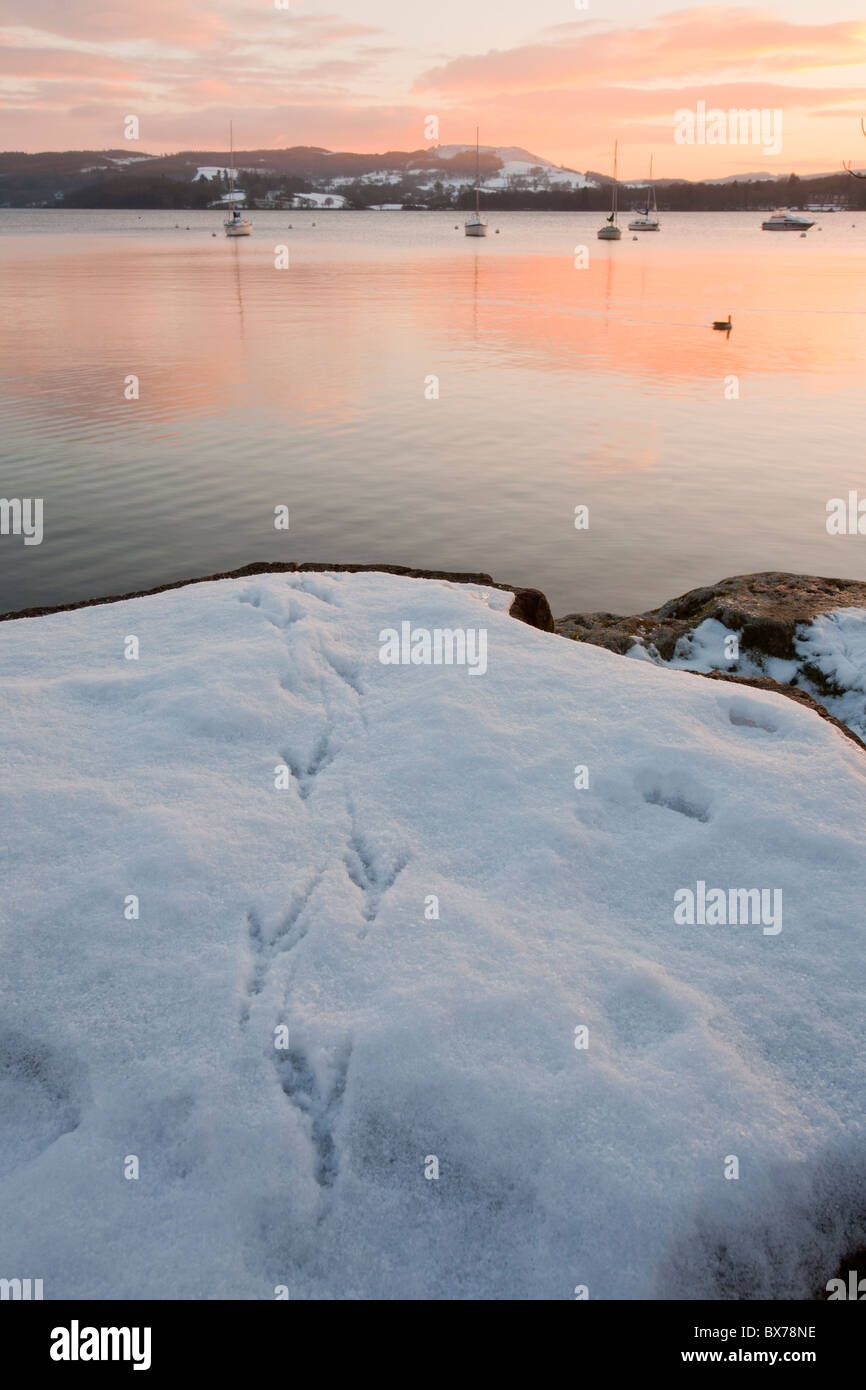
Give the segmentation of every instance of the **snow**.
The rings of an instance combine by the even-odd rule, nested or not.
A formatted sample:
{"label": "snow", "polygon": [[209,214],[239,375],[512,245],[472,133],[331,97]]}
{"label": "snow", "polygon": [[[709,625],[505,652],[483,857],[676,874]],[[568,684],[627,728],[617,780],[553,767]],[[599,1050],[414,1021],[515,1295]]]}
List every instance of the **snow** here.
{"label": "snow", "polygon": [[[494,173],[484,175],[482,188],[492,192],[509,188],[511,179],[518,177],[527,181],[528,187],[581,188],[597,186],[595,181],[576,171],[559,168],[546,159],[535,156],[519,147],[480,146],[482,155],[493,155],[501,161],[502,167]],[[431,169],[413,168],[354,175],[336,176],[329,181],[332,187],[344,186],[355,182],[372,186],[402,183],[407,177],[424,180],[417,186],[419,192],[432,190],[437,182],[444,188],[452,192],[475,186],[475,169],[449,172],[445,166]],[[459,155],[474,154],[476,148],[474,144],[441,146],[430,150],[446,163]],[[530,172],[541,170],[541,179]]]}
{"label": "snow", "polygon": [[324,192],[297,194],[293,197],[293,205],[298,208],[311,207],[321,208],[325,210],[332,208],[342,208],[346,206],[347,199],[342,195]]}
{"label": "snow", "polygon": [[[403,181],[405,174],[403,170],[395,171],[378,171],[374,173],[363,174],[359,176],[357,181],[361,183],[386,186],[398,184]],[[334,178],[331,182],[335,183],[345,181]],[[356,182],[353,177],[348,182]]]}
{"label": "snow", "polygon": [[[382,575],[296,572],[198,584],[154,596],[2,625],[3,832],[0,1191],[4,1274],[44,1278],[46,1298],[274,1298],[307,1298],[572,1299],[579,1284],[595,1299],[808,1295],[861,1239],[866,1056],[862,1048],[864,755],[825,721],[781,696],[713,683],[534,630],[507,615],[510,595],[491,588]],[[781,891],[784,927],[675,925],[674,894],[699,886]],[[487,672],[474,678],[464,665],[383,665],[380,634],[407,621],[416,629],[487,631]],[[817,655],[840,669],[844,623]],[[123,915],[130,894],[140,898],[140,917]],[[575,766],[588,768],[589,786],[576,789]],[[723,1177],[734,1154],[740,1179]],[[123,658],[134,635],[140,658]]]}
{"label": "snow", "polygon": [[[675,655],[670,664],[681,669],[688,669],[706,672],[716,669],[733,671],[739,667],[739,660],[728,655],[726,645],[734,639],[738,647],[741,634],[730,629],[716,619],[706,619],[677,643]],[[747,670],[742,670],[740,674],[759,675],[759,670],[750,663]]]}
{"label": "snow", "polygon": [[[836,718],[847,724],[866,742],[866,611],[855,608],[837,610],[820,616],[801,630],[795,644],[798,655],[805,669],[803,682]],[[812,671],[821,674],[817,684],[809,678]]]}
{"label": "snow", "polygon": [[[532,164],[522,161],[509,160],[504,162],[501,171],[495,176],[486,180],[487,187],[507,187],[510,179],[516,177],[525,178],[534,183],[532,171],[540,167],[538,163]],[[540,166],[543,172],[547,176],[552,187],[571,188],[582,188],[595,186],[595,182],[584,175],[574,171],[562,170],[543,162]]]}
{"label": "snow", "polygon": [[[479,145],[481,154],[493,155],[501,160],[504,164],[513,163],[534,167],[539,166],[547,170],[553,170],[557,167],[545,158],[537,156],[521,147],[503,147]],[[435,153],[438,158],[448,160],[460,155],[474,153],[476,148],[475,143],[463,144],[440,145],[432,148],[430,153]]]}
{"label": "snow", "polygon": [[652,644],[646,646],[639,638],[627,656],[679,669],[707,672],[719,669],[747,677],[766,676],[784,685],[793,685],[806,691],[833,715],[866,741],[866,609],[852,608],[835,610],[799,627],[794,641],[795,659],[785,659],[740,648],[741,633],[730,629],[715,619],[705,619],[686,636],[678,641],[673,657],[666,663]]}
{"label": "snow", "polygon": [[[501,160],[502,168],[495,174],[485,176],[484,187],[491,190],[503,189],[509,186],[509,180],[516,177],[527,179],[534,184],[535,179],[531,171],[540,169],[553,187],[581,188],[595,186],[595,181],[576,171],[560,168],[544,158],[538,157],[519,147],[502,147],[480,146],[481,154],[492,154]],[[438,146],[436,152],[440,159],[450,159],[459,154],[471,153],[475,147],[471,145]],[[444,184],[452,182],[447,176],[438,175]],[[458,177],[457,182],[466,183],[467,177]]]}

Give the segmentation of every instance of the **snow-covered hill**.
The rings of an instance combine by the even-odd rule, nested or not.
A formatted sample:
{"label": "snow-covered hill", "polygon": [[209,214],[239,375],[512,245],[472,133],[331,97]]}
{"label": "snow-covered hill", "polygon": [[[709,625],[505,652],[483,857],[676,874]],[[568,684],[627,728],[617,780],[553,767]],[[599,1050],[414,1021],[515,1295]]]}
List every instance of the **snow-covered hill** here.
{"label": "snow-covered hill", "polygon": [[[833,1274],[839,1255],[863,1240],[865,1053],[860,1044],[866,971],[861,883],[866,772],[862,752],[814,714],[781,697],[714,683],[543,633],[507,615],[509,596],[496,589],[387,575],[296,572],[198,584],[149,597],[0,625],[0,706],[6,755],[0,793],[6,868],[2,913],[0,1200],[4,1273],[43,1277],[46,1298],[327,1298],[574,1298],[578,1286],[596,1298],[808,1295]],[[712,893],[765,890],[764,914],[741,925],[689,924],[682,906]],[[384,664],[381,655],[400,656],[404,622],[419,655],[438,628],[464,632],[474,664]]]}
{"label": "snow-covered hill", "polygon": [[[504,147],[481,145],[481,153],[495,156],[504,163],[513,162],[553,169],[557,167],[550,161],[540,156],[535,155],[523,148],[514,146]],[[434,153],[441,159],[451,159],[460,154],[475,153],[476,145],[470,144],[437,145]]]}
{"label": "snow-covered hill", "polygon": [[[393,169],[377,168],[369,172],[335,173],[329,177],[329,186],[344,187],[352,183],[380,185],[412,183],[420,193],[429,192],[438,184],[444,189],[459,190],[475,184],[475,145],[450,145],[436,147],[425,153],[424,162],[407,166],[401,161]],[[517,187],[529,190],[561,190],[598,186],[598,181],[581,173],[560,167],[519,147],[480,146],[481,157],[488,161],[488,167],[481,166],[481,182],[484,189],[494,191]],[[492,170],[489,166],[490,157],[497,163]],[[449,166],[459,160],[454,169]]]}
{"label": "snow-covered hill", "polygon": [[[485,174],[484,186],[489,189],[507,188],[514,179],[525,180],[528,185],[568,188],[580,188],[597,185],[596,181],[579,172],[557,166],[547,159],[536,156],[520,147],[480,146],[481,154],[495,157],[501,164],[501,169],[495,175]],[[443,161],[474,152],[475,147],[471,145],[437,146],[435,153]]]}

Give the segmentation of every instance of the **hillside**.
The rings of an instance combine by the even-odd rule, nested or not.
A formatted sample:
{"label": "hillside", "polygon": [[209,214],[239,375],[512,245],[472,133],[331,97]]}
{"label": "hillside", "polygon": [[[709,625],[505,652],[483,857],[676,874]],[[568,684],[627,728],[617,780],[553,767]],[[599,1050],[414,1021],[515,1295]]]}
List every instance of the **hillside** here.
{"label": "hillside", "polygon": [[[449,146],[432,149],[369,155],[327,150],[319,147],[235,151],[235,166],[260,191],[280,187],[288,177],[311,189],[336,190],[353,183],[391,186],[404,180],[415,189],[430,188],[438,181],[453,189],[475,182],[475,146]],[[227,150],[199,150],[159,156],[126,150],[95,151],[91,150],[30,155],[12,152],[0,153],[0,204],[16,206],[71,201],[80,190],[119,179],[164,179],[190,184],[202,169],[226,169],[230,161]],[[551,180],[563,187],[584,187],[584,177],[574,171],[563,170],[523,149],[482,147],[481,172],[496,187],[506,187],[510,179],[527,180],[530,186],[546,187]]]}
{"label": "hillside", "polygon": [[[384,203],[423,208],[462,208],[471,205],[476,174],[475,146],[449,145],[423,150],[360,154],[308,146],[235,152],[239,183],[250,203],[262,204],[303,194],[334,198],[333,205],[359,209]],[[226,150],[196,150],[160,156],[114,149],[31,154],[0,152],[0,206],[161,207],[201,207],[217,202],[225,195],[228,154]],[[608,204],[610,175],[561,167],[518,146],[481,146],[480,164],[485,203],[492,210],[507,208],[601,210]],[[857,183],[842,171],[808,179],[760,174],[701,182],[654,179],[660,210],[741,210],[829,203],[858,207],[866,205],[866,183]],[[626,199],[638,203],[644,183],[635,179],[623,184]]]}

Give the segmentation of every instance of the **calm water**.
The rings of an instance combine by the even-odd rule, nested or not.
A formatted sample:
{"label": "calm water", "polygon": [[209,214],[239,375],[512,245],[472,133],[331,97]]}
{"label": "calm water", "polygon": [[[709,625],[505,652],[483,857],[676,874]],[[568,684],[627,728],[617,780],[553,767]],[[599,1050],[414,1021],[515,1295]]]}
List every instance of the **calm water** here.
{"label": "calm water", "polygon": [[[0,610],[120,592],[267,559],[397,563],[421,567],[488,571],[499,580],[543,587],[556,612],[598,608],[630,613],[731,573],[776,568],[864,578],[866,537],[828,537],[825,502],[856,487],[865,495],[863,369],[866,344],[866,213],[819,215],[810,235],[761,233],[758,214],[667,214],[660,234],[608,245],[595,240],[599,214],[494,214],[487,241],[465,239],[455,214],[257,213],[251,240],[226,241],[219,213],[0,211],[2,497],[44,497],[45,535],[41,547],[0,536]],[[273,508],[290,507],[289,534],[273,530]],[[590,506],[590,530],[574,530],[574,507]],[[707,326],[731,312],[735,326],[729,338]],[[290,247],[290,269],[273,268],[277,243]],[[124,400],[124,379],[140,379],[140,400]],[[739,377],[740,399],[724,399],[728,375]],[[589,247],[589,269],[573,267],[578,244]],[[439,400],[425,400],[425,379],[439,377]]]}

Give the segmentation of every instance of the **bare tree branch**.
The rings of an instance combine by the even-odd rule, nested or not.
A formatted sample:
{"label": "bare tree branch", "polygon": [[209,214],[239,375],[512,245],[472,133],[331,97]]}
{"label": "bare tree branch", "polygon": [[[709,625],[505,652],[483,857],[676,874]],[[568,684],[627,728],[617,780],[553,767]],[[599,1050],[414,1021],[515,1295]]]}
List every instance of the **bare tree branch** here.
{"label": "bare tree branch", "polygon": [[[856,179],[866,179],[866,173],[854,171],[851,166],[852,161],[844,162],[843,160],[843,169]],[[864,120],[861,116],[861,130],[866,137],[866,124],[864,124]]]}

